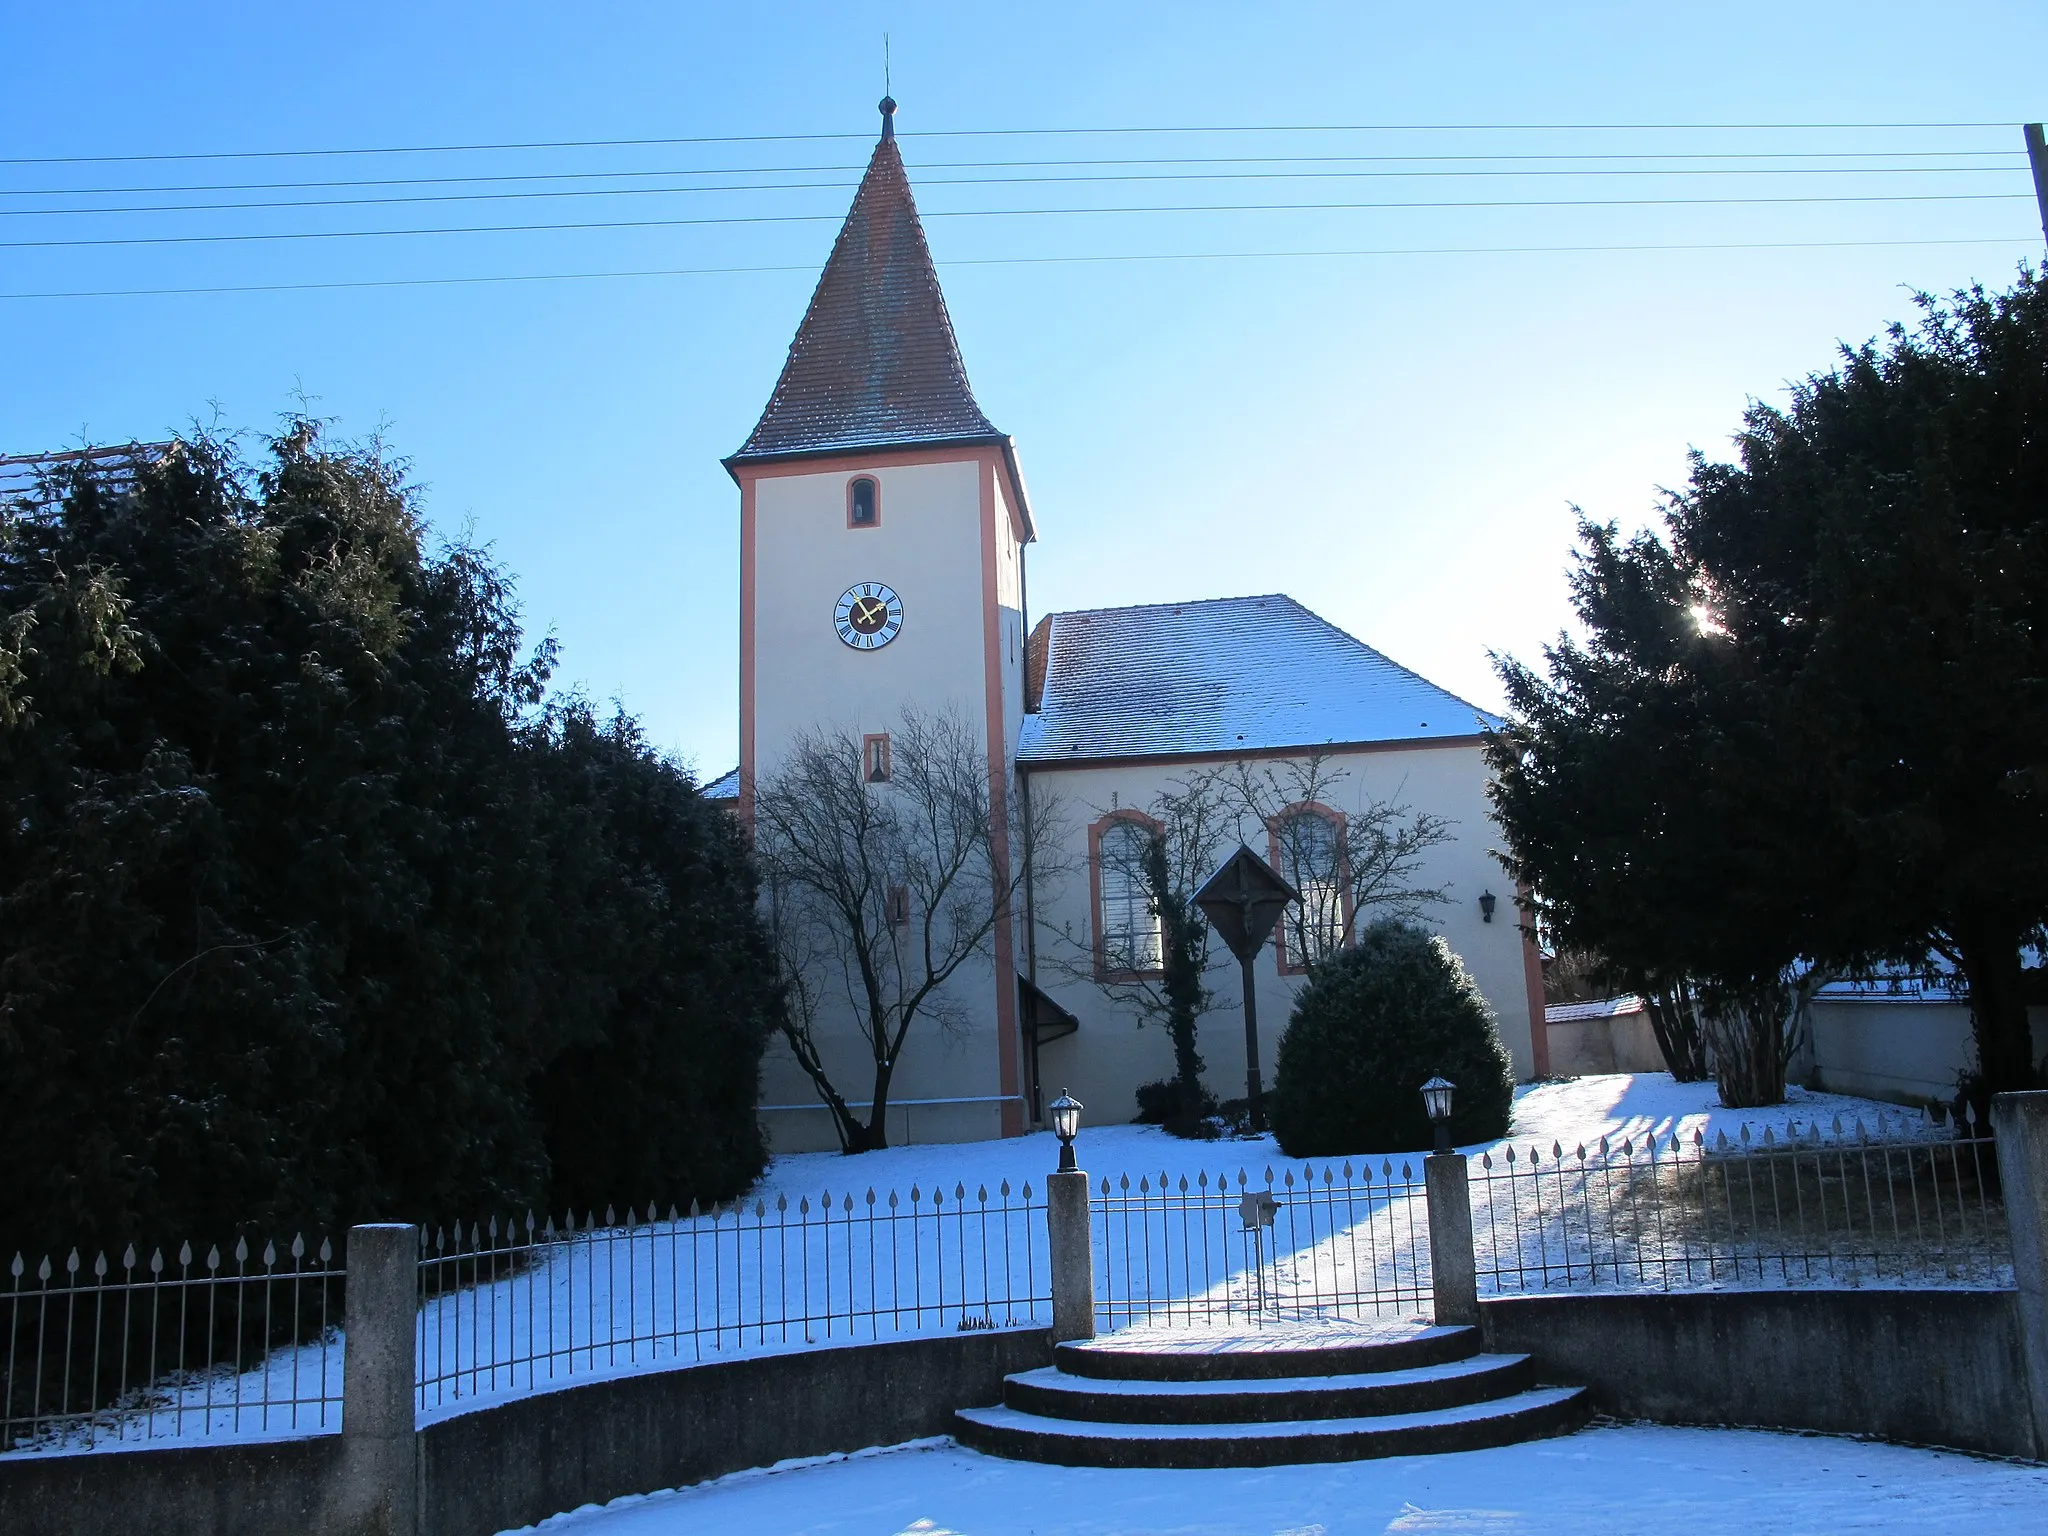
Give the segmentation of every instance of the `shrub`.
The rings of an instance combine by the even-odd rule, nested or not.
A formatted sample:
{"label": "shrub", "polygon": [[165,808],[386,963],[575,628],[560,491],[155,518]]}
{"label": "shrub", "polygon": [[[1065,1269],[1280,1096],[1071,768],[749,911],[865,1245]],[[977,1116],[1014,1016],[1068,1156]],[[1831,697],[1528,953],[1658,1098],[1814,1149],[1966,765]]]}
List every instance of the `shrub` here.
{"label": "shrub", "polygon": [[1212,1118],[1219,1112],[1216,1098],[1204,1087],[1190,1101],[1186,1088],[1178,1078],[1167,1078],[1139,1085],[1136,1091],[1138,1113],[1133,1123],[1161,1126],[1171,1134],[1188,1139],[1215,1139],[1218,1130]]}
{"label": "shrub", "polygon": [[1355,944],[1319,965],[1300,994],[1279,1045],[1275,1086],[1269,1098],[1269,1118],[1282,1150],[1294,1158],[1427,1149],[1434,1139],[1418,1089],[1425,1080],[1440,1073],[1456,1085],[1453,1139],[1465,1144],[1506,1134],[1512,1102],[1513,1072],[1491,1008],[1448,943],[1410,924],[1385,920],[1362,929]]}

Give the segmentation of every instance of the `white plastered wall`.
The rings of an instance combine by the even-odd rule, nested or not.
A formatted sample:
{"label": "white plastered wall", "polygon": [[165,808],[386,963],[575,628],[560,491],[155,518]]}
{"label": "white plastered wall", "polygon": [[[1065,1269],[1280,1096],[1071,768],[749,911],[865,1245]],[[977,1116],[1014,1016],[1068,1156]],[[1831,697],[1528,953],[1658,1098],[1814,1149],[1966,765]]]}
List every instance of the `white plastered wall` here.
{"label": "white plastered wall", "polygon": [[[876,463],[818,473],[766,475],[755,483],[754,775],[766,783],[801,732],[823,729],[857,736],[892,729],[907,704],[929,713],[953,711],[987,747],[987,652],[984,488],[994,468],[984,457],[932,463]],[[999,1092],[994,965],[976,958],[957,971],[946,990],[957,1021],[942,1031],[930,1019],[914,1025],[891,1085],[891,1101],[991,1099]],[[777,1040],[763,1061],[762,1122],[778,1151],[824,1149],[838,1144],[809,1079]],[[838,598],[849,586],[867,580],[894,587],[905,609],[902,630],[892,643],[875,651],[859,652],[839,642],[832,620]],[[955,1140],[998,1135],[999,1107],[986,1103],[906,1105],[888,1117],[892,1141]],[[1003,612],[995,638],[1007,685],[1021,713],[1021,634],[1010,645],[1008,631],[1021,628],[1019,556],[1001,500],[995,502],[996,586]],[[836,1087],[856,1103],[869,1099],[874,1070],[866,1041],[853,1029],[850,1005],[837,1024],[821,1030],[822,1052]],[[879,481],[879,526],[847,527],[847,484],[859,474]],[[1017,717],[1007,710],[998,751],[1013,751]]]}
{"label": "white plastered wall", "polygon": [[[1036,982],[1081,1021],[1078,1032],[1043,1045],[1040,1076],[1047,1098],[1066,1087],[1090,1107],[1088,1119],[1099,1124],[1126,1121],[1135,1113],[1135,1087],[1171,1074],[1171,1046],[1163,1029],[1138,1019],[1086,976],[1093,936],[1087,828],[1112,808],[1146,810],[1161,789],[1194,766],[1155,761],[1072,769],[1031,767],[1034,796],[1057,804],[1068,833],[1064,878],[1039,880],[1034,893]],[[1388,800],[1450,820],[1451,839],[1428,852],[1414,880],[1422,887],[1443,887],[1450,898],[1425,921],[1457,951],[1495,1011],[1520,1080],[1535,1074],[1523,939],[1510,885],[1492,854],[1499,848],[1498,830],[1488,816],[1487,771],[1479,745],[1470,743],[1332,752],[1330,760],[1348,775],[1326,798],[1332,808],[1352,813],[1371,799]],[[1237,963],[1220,944],[1212,944],[1212,987],[1225,1001],[1201,1020],[1199,1040],[1208,1086],[1221,1098],[1237,1098],[1245,1092],[1245,1047]],[[1272,1087],[1277,1044],[1303,977],[1283,974],[1270,943],[1255,963],[1262,1077]],[[1489,889],[1497,898],[1493,921],[1483,921],[1478,896]],[[1268,851],[1264,829],[1245,827],[1249,843],[1263,857]]]}
{"label": "white plastered wall", "polygon": [[[1959,1075],[1974,1065],[1975,1047],[1968,1003],[1878,998],[1820,999],[1811,1006],[1809,1065],[1804,1075],[1809,1087],[1909,1104],[1951,1100],[1957,1091]],[[2029,1008],[2035,1058],[2048,1055],[2048,1008]]]}

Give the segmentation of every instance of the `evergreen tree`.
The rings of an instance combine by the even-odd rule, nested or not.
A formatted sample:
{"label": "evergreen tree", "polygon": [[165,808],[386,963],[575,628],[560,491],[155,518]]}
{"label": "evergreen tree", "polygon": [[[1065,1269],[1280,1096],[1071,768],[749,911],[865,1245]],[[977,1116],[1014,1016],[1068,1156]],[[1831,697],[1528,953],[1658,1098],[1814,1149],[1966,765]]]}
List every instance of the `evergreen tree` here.
{"label": "evergreen tree", "polygon": [[[580,787],[562,761],[590,752],[562,714],[534,719],[553,659],[552,641],[524,653],[508,581],[474,549],[429,559],[403,469],[379,448],[331,445],[313,423],[292,422],[257,472],[226,442],[202,437],[124,475],[79,468],[46,504],[13,508],[0,532],[0,1096],[0,1151],[12,1173],[0,1192],[0,1232],[24,1244],[221,1233],[243,1224],[331,1227],[362,1217],[457,1216],[546,1198],[555,1161],[581,1167],[575,1128],[546,1122],[536,1091],[564,1053],[649,1030],[686,976],[702,980],[689,1027],[731,1033],[714,1051],[757,1052],[774,994],[758,959],[746,856],[708,807],[663,840],[622,815],[590,824],[579,794],[627,806],[635,794],[695,802],[686,780],[619,725]],[[591,961],[586,939],[673,897],[690,876],[684,844],[717,870],[689,929],[642,922],[643,952]],[[733,1150],[706,1186],[730,1193],[758,1166],[750,1079],[722,1064],[705,1078]],[[589,830],[581,857],[623,865],[631,878],[579,887],[565,849]],[[620,1196],[651,1194],[678,1169],[647,1167]]]}
{"label": "evergreen tree", "polygon": [[[1538,890],[1544,918],[1562,943],[1597,950],[1648,988],[1695,982],[1728,1098],[1727,1055],[1746,1037],[1758,1058],[1782,1052],[1814,985],[1830,974],[1881,960],[1947,956],[1968,986],[1977,1044],[1976,1093],[2035,1086],[2021,968],[2048,912],[2048,615],[2048,284],[2025,270],[2011,291],[1922,298],[1920,324],[1843,353],[1837,367],[1798,384],[1786,409],[1752,405],[1733,466],[1695,455],[1689,486],[1666,501],[1663,531],[1623,542],[1615,528],[1584,524],[1573,598],[1588,638],[1551,647],[1545,674],[1503,661],[1512,719],[1490,747],[1513,869]],[[1758,1076],[1733,1088],[1757,1101],[1772,1085]]]}

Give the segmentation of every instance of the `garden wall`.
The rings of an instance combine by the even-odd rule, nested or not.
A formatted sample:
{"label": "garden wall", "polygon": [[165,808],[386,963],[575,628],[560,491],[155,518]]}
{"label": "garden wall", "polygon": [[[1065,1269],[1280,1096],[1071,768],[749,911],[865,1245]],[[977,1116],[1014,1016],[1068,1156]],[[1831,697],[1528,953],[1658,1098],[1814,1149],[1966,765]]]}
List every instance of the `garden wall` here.
{"label": "garden wall", "polygon": [[[1731,1425],[1855,1434],[1997,1455],[2030,1455],[2031,1429],[2016,1294],[2006,1290],[1865,1289],[1579,1294],[1484,1299],[1480,1308],[1488,1349],[1532,1353],[1545,1379],[1586,1384],[1605,1413],[1669,1423]],[[1049,1332],[1031,1328],[826,1348],[621,1377],[503,1401],[430,1423],[418,1433],[418,1536],[485,1536],[590,1503],[689,1483],[782,1460],[949,1433],[954,1408],[998,1402],[1004,1375],[1049,1362]],[[372,1514],[378,1491],[340,1434],[298,1440],[0,1458],[0,1530],[11,1536],[271,1536],[354,1536],[393,1528]]]}
{"label": "garden wall", "polygon": [[951,1432],[954,1409],[998,1402],[1004,1375],[1051,1363],[1050,1334],[1040,1327],[822,1349],[690,1367],[539,1394],[430,1424],[421,1432],[421,1536],[487,1536],[590,1503],[682,1485],[785,1459],[847,1451]]}
{"label": "garden wall", "polygon": [[[997,1402],[1005,1374],[1050,1363],[1049,1332],[1038,1327],[819,1349],[615,1378],[497,1403],[428,1424],[419,1433],[419,1536],[486,1536],[589,1503],[680,1485],[788,1458],[840,1452],[949,1432],[954,1408]],[[10,1457],[0,1461],[0,1533],[22,1536],[381,1536],[391,1527],[367,1512],[376,1498],[339,1434],[259,1444],[189,1444],[170,1448]]]}
{"label": "garden wall", "polygon": [[1564,1077],[1624,1072],[1633,1073],[1666,1071],[1666,1065],[1646,1012],[1640,1008],[1624,1014],[1546,1019],[1550,1075]]}
{"label": "garden wall", "polygon": [[1729,1425],[1843,1433],[1997,1455],[2030,1457],[2033,1446],[2016,1293],[2005,1290],[1867,1289],[1766,1290],[1693,1293],[1566,1294],[1482,1299],[1482,1327],[1489,1350],[1531,1353],[1543,1380],[1586,1385],[1601,1412],[1671,1424]]}
{"label": "garden wall", "polygon": [[361,1527],[345,1499],[344,1446],[340,1434],[254,1444],[191,1443],[158,1449],[14,1456],[0,1462],[0,1530],[11,1536],[119,1536],[129,1533],[251,1533],[294,1532],[314,1536],[341,1536]]}
{"label": "garden wall", "polygon": [[[1823,998],[1811,1005],[1810,1042],[1793,1065],[1794,1075],[1812,1088],[1915,1104],[1953,1099],[1959,1076],[1975,1059],[1969,1008],[1967,1003],[1884,997]],[[2048,1008],[2029,1008],[2035,1057],[2048,1054]]]}

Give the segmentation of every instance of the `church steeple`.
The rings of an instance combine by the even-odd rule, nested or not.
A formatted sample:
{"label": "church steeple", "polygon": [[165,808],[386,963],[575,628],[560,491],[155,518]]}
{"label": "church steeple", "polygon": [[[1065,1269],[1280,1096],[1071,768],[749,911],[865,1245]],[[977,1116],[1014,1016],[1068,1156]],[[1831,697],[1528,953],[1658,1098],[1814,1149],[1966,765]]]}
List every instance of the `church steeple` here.
{"label": "church steeple", "polygon": [[727,466],[873,448],[1008,444],[978,408],[968,381],[895,138],[893,99],[883,98],[883,130],[767,407],[745,444],[725,462]]}

